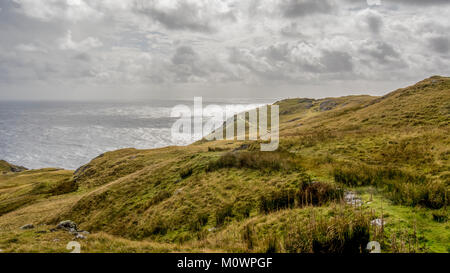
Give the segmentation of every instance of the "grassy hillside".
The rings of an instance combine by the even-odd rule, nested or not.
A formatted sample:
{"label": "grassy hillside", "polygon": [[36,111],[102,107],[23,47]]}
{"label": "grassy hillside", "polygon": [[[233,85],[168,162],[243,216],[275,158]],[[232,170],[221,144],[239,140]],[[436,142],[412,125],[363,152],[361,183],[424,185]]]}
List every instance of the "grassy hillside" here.
{"label": "grassy hillside", "polygon": [[27,169],[21,166],[17,166],[9,163],[3,160],[0,160],[0,172],[1,174],[5,174],[11,172],[20,172],[25,170]]}
{"label": "grassy hillside", "polygon": [[[100,155],[74,172],[54,169],[36,170],[0,175],[0,248],[5,251],[46,252],[66,252],[65,245],[74,237],[66,232],[45,232],[62,220],[71,219],[91,233],[81,244],[84,252],[159,252],[174,251],[215,252],[362,252],[369,240],[381,242],[383,252],[450,252],[450,226],[447,219],[450,184],[450,78],[436,76],[381,97],[359,96],[319,99],[292,99],[276,102],[280,107],[280,148],[274,152],[259,152],[259,142],[239,141],[201,141],[185,147],[171,147],[149,150],[124,149]],[[349,191],[356,193],[361,206],[348,204]],[[19,230],[20,226],[32,223],[36,228],[31,230]],[[375,219],[384,225],[373,225]]]}

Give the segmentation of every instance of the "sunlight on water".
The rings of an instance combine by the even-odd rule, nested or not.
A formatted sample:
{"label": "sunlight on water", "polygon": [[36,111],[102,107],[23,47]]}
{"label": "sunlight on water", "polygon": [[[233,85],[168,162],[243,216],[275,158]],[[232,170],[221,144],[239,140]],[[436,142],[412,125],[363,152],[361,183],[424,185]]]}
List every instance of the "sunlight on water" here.
{"label": "sunlight on water", "polygon": [[[158,100],[146,102],[32,102],[0,102],[0,158],[14,164],[22,165],[28,168],[57,167],[69,169],[75,169],[102,153],[118,149],[131,147],[141,149],[155,148],[171,145],[188,145],[190,140],[173,143],[171,139],[170,129],[175,119],[170,117],[171,108],[178,104],[183,104],[193,107],[193,101],[180,101]],[[219,102],[212,102],[204,101],[204,106],[211,104],[225,105],[233,104],[235,111],[254,108],[271,101],[249,101],[240,99],[236,101],[230,100]]]}

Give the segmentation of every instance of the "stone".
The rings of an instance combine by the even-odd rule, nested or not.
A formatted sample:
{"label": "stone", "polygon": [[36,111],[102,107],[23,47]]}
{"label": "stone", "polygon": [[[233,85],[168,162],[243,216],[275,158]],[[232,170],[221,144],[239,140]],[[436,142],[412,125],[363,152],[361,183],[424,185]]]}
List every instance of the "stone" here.
{"label": "stone", "polygon": [[34,227],[34,225],[32,224],[27,224],[21,227],[19,228],[23,230],[33,229]]}
{"label": "stone", "polygon": [[377,226],[381,226],[385,224],[385,221],[381,219],[377,218],[379,219],[375,219],[371,221],[371,225]]}
{"label": "stone", "polygon": [[81,234],[77,234],[75,237],[75,239],[86,239],[86,236],[85,236]]}
{"label": "stone", "polygon": [[57,226],[56,228],[58,229],[62,229],[66,230],[70,232],[72,231],[76,231],[77,230],[77,226],[76,223],[70,220],[64,220],[66,221],[61,221]]}
{"label": "stone", "polygon": [[345,202],[350,205],[355,206],[361,206],[363,202],[362,201],[357,195],[356,193],[349,191],[347,192],[345,192],[344,197]]}
{"label": "stone", "polygon": [[326,100],[328,101],[325,101],[321,103],[320,102],[319,109],[321,112],[325,111],[329,111],[335,108],[338,104],[339,103],[335,103],[337,102],[330,100]]}

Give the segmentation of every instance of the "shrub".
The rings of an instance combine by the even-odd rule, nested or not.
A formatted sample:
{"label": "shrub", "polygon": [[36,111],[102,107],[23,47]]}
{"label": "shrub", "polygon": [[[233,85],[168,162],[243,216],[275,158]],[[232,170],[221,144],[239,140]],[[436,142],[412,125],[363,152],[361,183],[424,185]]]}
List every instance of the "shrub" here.
{"label": "shrub", "polygon": [[365,248],[370,238],[370,221],[368,216],[358,212],[344,215],[337,212],[337,216],[318,219],[314,216],[309,219],[308,226],[294,225],[288,226],[287,230],[287,234],[284,240],[284,247],[287,252],[294,253],[360,253],[365,251]]}
{"label": "shrub", "polygon": [[156,205],[169,198],[173,195],[172,194],[166,190],[160,190],[146,203],[145,208],[147,208],[151,206]]}
{"label": "shrub", "polygon": [[246,225],[245,225],[243,230],[242,233],[242,241],[246,243],[248,251],[249,250],[253,249],[253,248],[255,244],[254,231],[254,227],[252,224],[248,224]]}
{"label": "shrub", "polygon": [[183,168],[180,172],[180,176],[182,179],[186,179],[187,178],[193,174],[193,169],[189,167],[187,167]]}
{"label": "shrub", "polygon": [[50,189],[50,193],[53,195],[59,195],[68,193],[76,191],[78,189],[78,185],[75,181],[71,179],[67,179],[57,183]]}
{"label": "shrub", "polygon": [[287,188],[274,190],[264,195],[260,196],[259,201],[259,210],[264,213],[267,213],[278,210],[296,207],[302,207],[306,205],[323,205],[332,200],[337,200],[341,199],[343,195],[343,191],[334,185],[327,183],[315,181],[300,181],[296,188]]}
{"label": "shrub", "polygon": [[216,217],[215,215],[216,221],[216,226],[220,226],[220,225],[224,224],[227,219],[233,217],[233,205],[231,204],[225,204],[225,205],[216,211]]}
{"label": "shrub", "polygon": [[209,215],[205,213],[199,213],[201,214],[197,214],[190,223],[189,225],[189,229],[193,231],[199,231],[203,228],[202,227],[206,225],[208,221]]}
{"label": "shrub", "polygon": [[442,210],[434,211],[433,210],[432,217],[433,215],[433,220],[437,222],[442,223],[446,222],[448,219],[448,214],[447,210],[443,209]]}
{"label": "shrub", "polygon": [[277,152],[244,151],[236,151],[232,152],[228,152],[223,155],[216,161],[210,163],[207,168],[208,171],[213,171],[222,168],[243,168],[254,169],[264,171],[284,171],[299,170],[300,168],[296,159],[291,155],[287,153]]}
{"label": "shrub", "polygon": [[443,182],[435,181],[429,181],[424,175],[405,172],[401,170],[390,167],[369,166],[364,164],[342,164],[334,167],[333,175],[335,181],[352,187],[370,185],[386,187],[390,199],[398,204],[413,206],[420,205],[431,208],[438,209],[448,204],[449,199],[448,194],[448,188]]}

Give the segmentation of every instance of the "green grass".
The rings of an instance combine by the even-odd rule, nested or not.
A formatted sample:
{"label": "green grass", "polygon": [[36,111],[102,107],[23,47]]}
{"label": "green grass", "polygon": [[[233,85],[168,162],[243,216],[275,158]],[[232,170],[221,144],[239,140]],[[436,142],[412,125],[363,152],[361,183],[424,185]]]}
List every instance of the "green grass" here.
{"label": "green grass", "polygon": [[[259,141],[200,141],[185,147],[171,147],[149,150],[124,149],[102,154],[74,172],[54,169],[34,170],[0,175],[0,248],[11,252],[66,252],[64,243],[71,239],[65,234],[37,234],[17,229],[22,225],[32,223],[42,228],[50,228],[59,221],[70,219],[92,233],[83,244],[88,252],[297,252],[363,253],[366,240],[382,241],[382,252],[449,252],[448,204],[450,184],[450,78],[433,77],[406,88],[400,89],[382,97],[359,96],[319,99],[292,99],[276,102],[280,107],[280,147],[277,152],[264,153],[259,151]],[[347,207],[341,196],[348,187],[360,192],[364,201],[373,200],[359,208]],[[382,228],[373,227],[369,221],[382,216],[387,224]]]}
{"label": "green grass", "polygon": [[[392,239],[394,235],[399,240],[402,236],[405,241],[411,241],[411,251],[414,249],[419,252],[431,252],[446,253],[450,252],[450,224],[448,221],[438,222],[433,219],[433,214],[437,211],[428,209],[421,207],[416,207],[412,208],[408,206],[395,205],[388,199],[384,196],[384,192],[368,187],[364,187],[356,190],[361,193],[362,199],[366,202],[366,206],[377,211],[377,216],[381,218],[381,212],[386,222],[385,227],[386,238],[385,243],[388,245],[392,244]],[[408,247],[409,242],[405,242],[405,252]],[[416,234],[417,242],[414,236],[414,231]]]}

